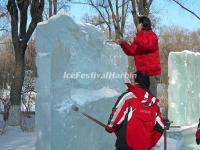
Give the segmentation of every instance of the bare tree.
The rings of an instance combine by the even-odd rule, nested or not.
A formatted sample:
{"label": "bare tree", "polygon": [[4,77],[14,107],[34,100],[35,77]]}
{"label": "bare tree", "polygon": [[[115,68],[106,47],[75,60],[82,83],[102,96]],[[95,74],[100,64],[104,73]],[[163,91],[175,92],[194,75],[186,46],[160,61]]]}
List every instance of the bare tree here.
{"label": "bare tree", "polygon": [[128,13],[129,0],[125,1],[126,0],[122,0],[120,3],[118,0],[113,1],[111,0],[96,0],[98,1],[92,0],[87,0],[84,2],[71,1],[72,4],[85,4],[90,6],[95,9],[98,13],[98,15],[101,19],[99,21],[97,25],[106,24],[107,27],[109,32],[109,36],[110,40],[112,37],[112,29],[114,29],[115,37],[115,39],[123,38],[124,34],[124,30],[127,17]]}
{"label": "bare tree", "polygon": [[[11,86],[10,99],[11,104],[9,120],[10,125],[20,125],[20,114],[21,96],[21,92],[24,79],[25,67],[25,59],[24,61],[25,53],[27,48],[27,44],[29,41],[36,27],[38,22],[42,21],[42,15],[44,7],[44,0],[16,0],[18,1],[12,0],[8,0],[7,7],[7,11],[8,9],[11,19],[11,27],[12,41],[14,49],[15,55],[15,69],[13,74],[13,78]],[[30,11],[31,21],[27,29],[28,13],[29,7],[30,5]]]}

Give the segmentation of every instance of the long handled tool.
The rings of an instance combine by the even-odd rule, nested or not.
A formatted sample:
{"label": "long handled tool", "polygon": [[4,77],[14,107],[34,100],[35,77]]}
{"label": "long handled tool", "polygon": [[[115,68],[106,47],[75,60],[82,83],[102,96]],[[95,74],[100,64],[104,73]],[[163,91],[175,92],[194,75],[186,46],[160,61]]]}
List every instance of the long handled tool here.
{"label": "long handled tool", "polygon": [[165,126],[164,129],[164,150],[167,150],[167,131],[165,130],[167,130]]}
{"label": "long handled tool", "polygon": [[80,113],[94,122],[103,127],[107,126],[106,125],[93,117],[85,113],[80,111],[80,110],[77,106],[73,105],[71,107],[73,111],[78,112]]}

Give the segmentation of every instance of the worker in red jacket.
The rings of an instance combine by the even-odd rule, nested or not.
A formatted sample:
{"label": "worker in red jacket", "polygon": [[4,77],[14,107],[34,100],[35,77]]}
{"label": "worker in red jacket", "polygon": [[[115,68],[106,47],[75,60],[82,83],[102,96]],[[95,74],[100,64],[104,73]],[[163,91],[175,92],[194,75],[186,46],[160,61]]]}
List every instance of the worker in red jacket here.
{"label": "worker in red jacket", "polygon": [[128,90],[120,96],[114,106],[106,127],[106,131],[116,134],[117,138],[115,146],[116,146],[117,150],[147,150],[155,146],[164,131],[164,127],[163,120],[158,103],[159,99],[156,98],[149,94],[148,90],[150,83],[149,76],[141,72],[136,72],[135,82],[134,86],[129,83],[127,84]]}
{"label": "worker in red jacket", "polygon": [[199,146],[200,142],[200,118],[199,121],[198,127],[196,133],[196,142]]}
{"label": "worker in red jacket", "polygon": [[137,71],[140,71],[145,73],[149,75],[151,84],[150,89],[151,93],[155,96],[157,95],[157,84],[160,80],[161,70],[160,55],[158,43],[158,38],[156,34],[152,31],[151,26],[151,22],[149,18],[143,16],[138,18],[139,22],[137,26],[137,32],[134,38],[132,38],[132,43],[129,44],[127,41],[121,39],[116,41],[117,42],[128,56],[133,56],[134,58],[135,66]]}

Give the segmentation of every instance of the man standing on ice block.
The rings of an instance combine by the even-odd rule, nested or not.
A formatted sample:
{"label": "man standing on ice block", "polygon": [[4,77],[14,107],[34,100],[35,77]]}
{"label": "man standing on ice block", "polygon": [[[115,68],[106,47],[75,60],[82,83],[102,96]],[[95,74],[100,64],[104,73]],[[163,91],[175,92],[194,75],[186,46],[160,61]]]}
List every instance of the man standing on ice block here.
{"label": "man standing on ice block", "polygon": [[107,126],[105,128],[107,132],[116,134],[117,138],[115,146],[116,146],[117,150],[148,150],[156,145],[162,134],[164,130],[163,118],[161,114],[159,105],[158,104],[159,100],[151,95],[148,91],[150,84],[149,76],[141,72],[137,72],[133,75],[135,75],[135,81],[134,86],[127,82],[127,87],[128,87],[127,91],[120,96],[114,106],[110,115]]}
{"label": "man standing on ice block", "polygon": [[116,41],[117,42],[128,56],[133,56],[137,72],[138,71],[140,71],[145,73],[149,75],[150,77],[150,83],[151,81],[150,89],[151,93],[155,96],[157,95],[157,84],[159,83],[160,79],[161,72],[160,55],[158,43],[158,38],[156,34],[152,31],[151,26],[151,22],[149,18],[143,16],[138,18],[139,22],[137,26],[137,32],[134,38],[132,38],[132,43],[130,44],[126,41],[121,39]]}

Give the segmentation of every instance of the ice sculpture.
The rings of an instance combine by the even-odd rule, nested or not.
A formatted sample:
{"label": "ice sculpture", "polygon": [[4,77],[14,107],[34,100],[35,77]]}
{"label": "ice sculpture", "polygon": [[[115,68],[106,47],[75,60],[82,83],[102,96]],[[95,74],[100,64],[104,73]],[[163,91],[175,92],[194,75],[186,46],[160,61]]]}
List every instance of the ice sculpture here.
{"label": "ice sculpture", "polygon": [[174,125],[185,126],[192,125],[198,122],[198,120],[200,116],[200,53],[196,53],[188,51],[184,50],[186,51],[180,52],[172,52],[169,54],[168,63],[168,67],[169,85],[168,89],[169,111],[168,109],[169,119],[174,122],[173,123]]}
{"label": "ice sculpture", "polygon": [[81,110],[90,114],[102,121],[106,122],[107,118],[116,98],[125,88],[123,84],[123,75],[127,70],[127,57],[124,55],[119,46],[107,42],[102,32],[97,28],[88,24],[77,24],[68,16],[64,14],[59,14],[46,21],[39,24],[36,30],[37,67],[39,76],[37,80],[37,88],[36,119],[37,139],[36,150],[97,150],[114,149],[114,143],[115,137],[105,132],[103,128],[99,126],[77,113],[70,110],[71,104],[77,104]]}

